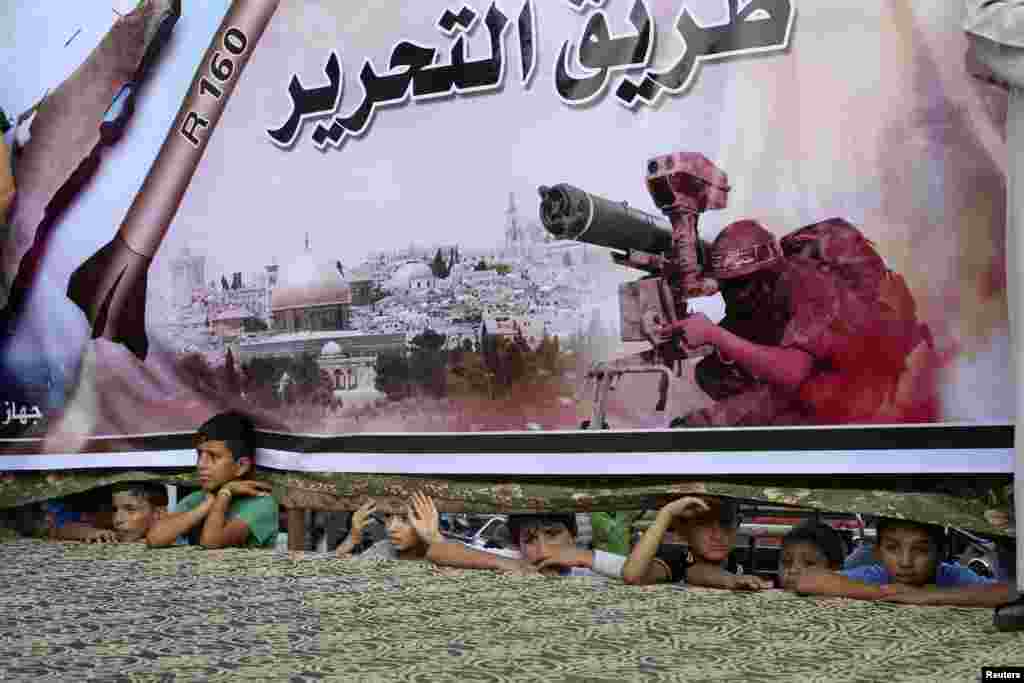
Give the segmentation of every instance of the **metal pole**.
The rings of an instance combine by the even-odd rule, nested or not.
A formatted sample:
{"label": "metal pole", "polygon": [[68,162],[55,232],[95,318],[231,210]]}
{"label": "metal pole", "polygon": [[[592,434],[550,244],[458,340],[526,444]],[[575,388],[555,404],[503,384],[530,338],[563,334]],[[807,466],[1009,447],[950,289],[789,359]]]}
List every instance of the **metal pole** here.
{"label": "metal pole", "polygon": [[1021,232],[1024,227],[1024,89],[1015,87],[1010,89],[1010,99],[1007,125],[1008,165],[1007,191],[1008,197],[1007,241],[1008,256],[1007,261],[1008,306],[1011,320],[1011,337],[1016,385],[1016,408],[1017,414],[1014,442],[1015,457],[1014,478],[1014,495],[1017,561],[1017,589],[1019,594],[1024,594],[1024,537],[1022,533],[1021,523],[1024,518],[1024,441],[1020,438],[1024,425],[1024,339],[1021,335],[1021,324],[1024,317],[1024,298],[1021,291],[1021,269],[1024,264],[1024,249],[1021,240]]}
{"label": "metal pole", "polygon": [[1016,389],[1016,419],[1014,441],[1015,462],[1014,467],[1014,524],[1016,531],[1016,599],[995,611],[994,622],[998,630],[1015,631],[1024,629],[1024,571],[1024,539],[1021,522],[1024,517],[1024,442],[1020,437],[1024,424],[1024,339],[1021,335],[1024,312],[1024,299],[1021,288],[1021,268],[1024,263],[1024,252],[1020,237],[1024,222],[1024,90],[1017,87],[1010,87],[1007,127],[1008,160],[1007,165],[1007,294],[1011,336],[1012,359]]}
{"label": "metal pole", "polygon": [[1021,288],[1021,269],[1024,259],[1020,234],[1024,226],[1024,41],[1024,7],[1018,1],[996,0],[982,3],[972,0],[966,3],[965,29],[971,47],[965,62],[970,73],[1008,88],[1007,145],[1006,177],[1007,199],[1006,254],[1007,293],[1012,351],[1011,355],[1016,383],[1016,417],[1014,443],[1014,524],[1016,531],[1017,596],[1010,603],[996,610],[994,621],[999,630],[1024,630],[1024,582],[1024,540],[1020,523],[1024,517],[1024,445],[1020,437],[1024,424],[1024,339],[1021,334],[1024,315],[1024,299]]}

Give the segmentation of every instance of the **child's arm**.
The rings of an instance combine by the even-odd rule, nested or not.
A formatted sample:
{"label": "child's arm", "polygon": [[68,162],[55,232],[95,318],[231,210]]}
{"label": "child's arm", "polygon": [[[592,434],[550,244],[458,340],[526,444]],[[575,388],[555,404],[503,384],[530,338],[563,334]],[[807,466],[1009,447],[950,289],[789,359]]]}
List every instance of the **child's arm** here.
{"label": "child's arm", "polygon": [[542,573],[574,568],[585,568],[596,574],[607,578],[622,579],[622,571],[627,558],[623,555],[597,550],[589,550],[569,545],[550,549],[546,558],[536,564],[536,569]]}
{"label": "child's arm", "polygon": [[249,525],[245,520],[238,518],[227,521],[226,515],[235,494],[244,495],[256,495],[256,493],[248,493],[249,489],[245,485],[253,483],[246,481],[234,481],[223,485],[214,497],[214,501],[204,521],[199,540],[199,544],[206,548],[219,548],[240,546],[244,544],[249,534]]}
{"label": "child's arm", "polygon": [[446,540],[442,538],[429,543],[426,559],[431,561],[440,566],[447,566],[465,569],[482,569],[520,574],[535,574],[539,571],[524,561],[518,560],[493,553],[469,547],[461,543]]}
{"label": "child's arm", "polygon": [[361,532],[356,532],[353,528],[343,541],[336,547],[336,557],[344,559],[350,557],[355,547],[362,542]]}
{"label": "child's arm", "polygon": [[375,501],[371,500],[358,508],[353,514],[349,533],[343,541],[336,549],[336,556],[339,558],[346,558],[350,557],[355,547],[362,542],[362,535],[370,520],[370,517],[375,510]]}
{"label": "child's arm", "polygon": [[963,586],[952,588],[916,587],[880,598],[885,601],[919,605],[974,607],[998,607],[1011,601],[1013,592],[1009,583],[993,583],[979,585]]}
{"label": "child's arm", "polygon": [[256,497],[269,496],[272,486],[268,483],[249,480],[233,480],[222,485],[217,492],[215,499],[204,521],[199,541],[200,545],[207,548],[217,548],[241,546],[245,544],[250,534],[250,522],[240,515],[228,521],[226,516],[234,497]]}
{"label": "child's arm", "polygon": [[75,522],[71,522],[55,529],[51,533],[51,538],[58,540],[67,540],[98,543],[114,543],[118,542],[117,534],[113,531],[108,529],[101,529],[80,523]]}
{"label": "child's arm", "polygon": [[[922,605],[941,605],[971,607],[997,607],[1010,601],[1012,591],[1009,584],[984,581],[966,569],[952,580],[959,580],[960,585],[938,588],[934,586],[914,586],[892,583],[883,584],[875,583],[872,579],[887,580],[888,576],[871,565],[850,571],[857,573],[853,576],[827,572],[804,573],[798,580],[795,590],[800,593],[807,593]],[[869,583],[857,580],[863,576]]]}
{"label": "child's arm", "polygon": [[730,590],[743,590],[754,591],[772,588],[771,582],[753,575],[737,575],[727,572],[717,565],[701,561],[697,562],[687,569],[687,583],[691,585],[725,589]]}
{"label": "child's arm", "polygon": [[662,563],[653,561],[666,531],[676,516],[687,518],[708,509],[707,504],[698,498],[690,497],[683,497],[666,505],[659,510],[654,521],[633,549],[622,570],[622,578],[625,583],[633,585],[644,585],[670,581],[669,572]]}
{"label": "child's arm", "polygon": [[418,492],[412,497],[412,510],[416,514],[409,514],[409,521],[423,543],[427,545],[426,558],[438,565],[467,569],[483,569],[516,573],[537,573],[537,569],[525,562],[469,547],[461,543],[446,540],[440,532],[437,521],[438,517],[437,511],[432,499]]}
{"label": "child's arm", "polygon": [[831,596],[867,600],[874,600],[881,599],[889,595],[912,590],[910,587],[893,584],[882,585],[870,584],[833,572],[819,571],[809,571],[800,575],[793,589],[796,593],[805,594]]}
{"label": "child's arm", "polygon": [[164,547],[173,545],[178,537],[189,532],[206,518],[214,502],[208,494],[201,503],[192,509],[184,512],[168,513],[163,515],[150,529],[146,536],[146,542],[149,547]]}

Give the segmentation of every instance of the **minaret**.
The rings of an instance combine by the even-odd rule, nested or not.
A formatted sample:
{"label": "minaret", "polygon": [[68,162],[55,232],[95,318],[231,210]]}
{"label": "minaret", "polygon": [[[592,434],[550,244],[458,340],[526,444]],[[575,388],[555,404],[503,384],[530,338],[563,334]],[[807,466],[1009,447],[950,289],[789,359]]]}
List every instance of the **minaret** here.
{"label": "minaret", "polygon": [[276,256],[272,258],[271,264],[264,267],[267,275],[267,288],[270,289],[274,288],[277,284],[279,272],[279,267]]}
{"label": "minaret", "polygon": [[521,243],[522,239],[522,230],[519,224],[515,202],[514,192],[509,192],[509,204],[506,213],[506,220],[505,235],[506,247],[513,250],[517,250]]}

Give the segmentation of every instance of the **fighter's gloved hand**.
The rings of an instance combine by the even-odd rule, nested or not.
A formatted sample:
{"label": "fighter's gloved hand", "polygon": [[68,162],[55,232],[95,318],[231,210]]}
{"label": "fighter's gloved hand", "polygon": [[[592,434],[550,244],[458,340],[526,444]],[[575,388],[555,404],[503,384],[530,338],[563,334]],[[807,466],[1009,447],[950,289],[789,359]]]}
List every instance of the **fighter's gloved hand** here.
{"label": "fighter's gloved hand", "polygon": [[703,313],[694,313],[681,320],[659,328],[659,333],[665,336],[677,334],[682,336],[687,346],[696,347],[707,345],[715,345],[720,328]]}

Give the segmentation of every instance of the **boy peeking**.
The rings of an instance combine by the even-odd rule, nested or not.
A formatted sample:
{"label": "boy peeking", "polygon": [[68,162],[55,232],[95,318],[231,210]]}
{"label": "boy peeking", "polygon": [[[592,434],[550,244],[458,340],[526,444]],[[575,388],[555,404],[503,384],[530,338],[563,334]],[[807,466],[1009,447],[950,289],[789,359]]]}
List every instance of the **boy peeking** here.
{"label": "boy peeking", "polygon": [[799,593],[835,596],[923,605],[944,605],[970,607],[993,607],[1006,603],[1010,597],[1010,586],[978,575],[966,567],[941,561],[946,539],[941,528],[909,521],[883,518],[877,524],[877,544],[874,552],[877,562],[838,572],[804,571],[787,587]]}
{"label": "boy peeking", "polygon": [[[351,530],[348,535],[335,551],[337,557],[342,559],[371,560],[417,560],[424,559],[427,551],[427,543],[420,536],[414,526],[415,515],[412,502],[406,505],[404,512],[399,513],[387,512],[377,513],[376,501],[370,500],[355,511],[352,518]],[[364,533],[369,523],[375,516],[387,530],[387,536],[360,553],[354,554],[357,548],[362,545]]]}
{"label": "boy peeking", "polygon": [[93,543],[130,543],[143,541],[148,532],[165,512],[167,503],[166,489],[163,485],[152,482],[132,482],[116,484],[112,488],[112,498],[113,516],[104,523],[97,521],[93,524],[63,519],[75,513],[68,510],[59,502],[53,504],[51,508],[55,513],[55,527],[51,532],[51,538],[58,540],[72,540]]}
{"label": "boy peeking", "polygon": [[[733,574],[725,566],[734,547],[740,520],[738,506],[733,500],[708,497],[685,496],[669,503],[659,510],[654,521],[633,549],[623,569],[623,578],[626,583],[636,585],[685,582],[692,585],[734,590],[756,591],[772,587],[770,582],[757,576]],[[669,529],[686,541],[687,547],[663,545],[664,537]]]}
{"label": "boy peeking", "polygon": [[551,576],[602,576],[621,580],[624,557],[598,550],[589,550],[578,547],[576,541],[577,531],[575,514],[569,513],[514,514],[509,516],[508,525],[517,550],[481,550],[443,538],[439,530],[437,511],[432,499],[417,492],[413,497],[410,521],[425,549],[424,557],[438,565],[467,569],[486,569],[517,574],[541,574]]}
{"label": "boy peeking", "polygon": [[151,528],[145,538],[150,547],[171,546],[181,535],[209,549],[237,546],[261,547],[274,545],[279,527],[279,510],[277,501],[270,495],[271,485],[249,479],[254,470],[253,424],[247,417],[238,413],[223,413],[213,417],[199,428],[196,439],[198,480],[202,488],[179,502],[174,512],[167,514]]}

